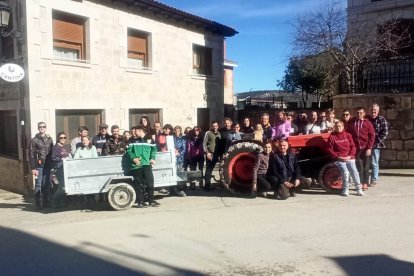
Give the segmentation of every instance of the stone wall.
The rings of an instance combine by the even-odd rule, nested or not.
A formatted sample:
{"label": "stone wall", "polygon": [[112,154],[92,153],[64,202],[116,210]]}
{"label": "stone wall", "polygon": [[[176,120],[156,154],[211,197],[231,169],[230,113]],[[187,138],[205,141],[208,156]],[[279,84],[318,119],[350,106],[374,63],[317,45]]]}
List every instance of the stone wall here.
{"label": "stone wall", "polygon": [[380,167],[385,168],[414,168],[414,94],[364,94],[342,95],[334,97],[333,104],[337,114],[341,114],[343,110],[348,109],[352,114],[356,107],[365,107],[368,113],[371,104],[376,103],[380,105],[380,114],[384,116],[389,122],[389,134],[387,140],[385,141],[386,149],[382,150],[380,161]]}

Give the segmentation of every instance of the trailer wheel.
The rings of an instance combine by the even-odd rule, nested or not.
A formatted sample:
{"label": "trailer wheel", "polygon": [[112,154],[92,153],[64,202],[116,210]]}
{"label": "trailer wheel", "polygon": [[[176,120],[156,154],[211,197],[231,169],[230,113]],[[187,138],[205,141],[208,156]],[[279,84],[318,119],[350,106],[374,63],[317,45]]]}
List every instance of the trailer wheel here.
{"label": "trailer wheel", "polygon": [[108,191],[108,202],[111,208],[118,211],[129,209],[135,202],[136,198],[136,194],[135,191],[131,185],[124,183],[119,183],[114,186]]}
{"label": "trailer wheel", "polygon": [[332,162],[325,164],[321,169],[319,173],[319,177],[318,182],[319,184],[325,191],[330,192],[340,192],[342,189],[342,179],[340,171],[338,167]]}
{"label": "trailer wheel", "polygon": [[263,148],[260,143],[252,142],[239,142],[239,143],[232,145],[224,156],[221,164],[221,168],[220,172],[222,178],[229,188],[238,192],[250,192],[252,187],[252,183],[253,169],[255,163],[257,159],[257,153],[261,152]]}

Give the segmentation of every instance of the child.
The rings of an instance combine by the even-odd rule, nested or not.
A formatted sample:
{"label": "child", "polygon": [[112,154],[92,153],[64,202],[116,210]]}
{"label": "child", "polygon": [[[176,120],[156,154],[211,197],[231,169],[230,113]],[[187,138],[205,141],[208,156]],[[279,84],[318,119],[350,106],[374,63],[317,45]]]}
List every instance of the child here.
{"label": "child", "polygon": [[154,178],[152,168],[155,164],[156,148],[155,142],[151,139],[145,139],[147,129],[142,125],[137,126],[135,131],[137,138],[135,142],[130,144],[127,151],[127,154],[132,163],[131,168],[137,193],[138,208],[144,208],[149,206],[145,202],[144,194],[147,192],[149,205],[153,207],[157,207],[161,204],[154,200]]}

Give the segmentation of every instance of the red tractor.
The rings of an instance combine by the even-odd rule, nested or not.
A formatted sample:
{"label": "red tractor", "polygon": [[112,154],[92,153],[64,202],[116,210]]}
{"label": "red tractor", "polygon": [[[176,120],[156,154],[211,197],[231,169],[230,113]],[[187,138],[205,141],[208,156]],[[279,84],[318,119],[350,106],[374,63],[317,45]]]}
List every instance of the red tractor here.
{"label": "red tractor", "polygon": [[[293,136],[288,138],[290,148],[297,154],[301,171],[303,177],[315,179],[320,186],[327,192],[340,192],[342,189],[342,178],[339,170],[331,160],[327,152],[327,142],[330,135],[328,132],[323,134],[316,134]],[[253,167],[256,161],[257,154],[263,150],[263,144],[257,141],[245,140],[241,140],[231,146],[228,151],[224,156],[220,170],[221,178],[225,185],[234,191],[243,193],[251,191],[252,183]]]}

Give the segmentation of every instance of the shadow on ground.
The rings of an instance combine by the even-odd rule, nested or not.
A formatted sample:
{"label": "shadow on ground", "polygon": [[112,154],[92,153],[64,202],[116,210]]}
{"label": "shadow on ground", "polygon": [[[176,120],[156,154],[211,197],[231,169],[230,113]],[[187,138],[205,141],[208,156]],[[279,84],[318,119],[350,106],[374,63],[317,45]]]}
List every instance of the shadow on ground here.
{"label": "shadow on ground", "polygon": [[[119,265],[84,253],[77,250],[48,241],[23,232],[3,227],[0,227],[0,270],[2,275],[58,275],[62,276],[69,275],[149,275],[139,270],[133,270]],[[135,255],[129,255],[134,259],[142,263],[147,263],[160,268],[168,269],[170,275],[202,275],[196,272],[176,267]],[[126,257],[125,253],[121,251],[116,251],[105,248],[104,249],[122,257]],[[100,246],[91,244],[86,245],[98,247]]]}
{"label": "shadow on ground", "polygon": [[387,275],[414,275],[414,263],[399,260],[395,259],[390,256],[386,255],[362,255],[360,256],[332,257],[327,258],[334,261],[343,269],[346,274],[350,276],[365,275],[374,275],[378,276]]}

